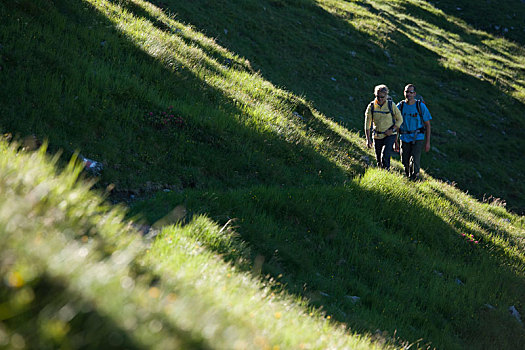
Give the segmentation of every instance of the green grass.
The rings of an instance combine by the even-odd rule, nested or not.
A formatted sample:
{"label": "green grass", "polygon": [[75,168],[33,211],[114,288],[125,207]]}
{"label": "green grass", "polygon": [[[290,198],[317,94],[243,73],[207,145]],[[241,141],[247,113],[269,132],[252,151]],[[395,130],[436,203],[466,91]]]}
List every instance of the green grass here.
{"label": "green grass", "polygon": [[[70,50],[70,55],[58,50],[50,55],[78,56],[80,68],[64,82],[62,75],[43,79],[22,63],[8,74],[25,77],[30,81],[28,94],[20,94],[39,102],[20,101],[17,113],[3,123],[5,130],[23,135],[33,133],[42,138],[48,138],[52,149],[62,149],[70,153],[80,148],[83,154],[107,165],[102,182],[114,184],[118,191],[147,191],[149,182],[155,187],[182,188],[188,187],[231,186],[239,182],[296,184],[318,182],[318,177],[309,175],[322,171],[331,181],[341,181],[348,177],[339,167],[354,173],[362,171],[362,164],[349,157],[334,165],[315,151],[323,148],[328,154],[331,142],[325,138],[343,138],[324,126],[321,130],[327,137],[312,129],[311,125],[330,125],[329,121],[320,116],[314,117],[305,101],[273,86],[256,75],[222,66],[203,52],[212,41],[186,27],[183,32],[191,39],[167,33],[143,18],[137,20],[130,12],[123,12],[116,30],[110,20],[90,16],[80,21],[83,27],[73,22],[67,24],[73,33],[86,37],[76,38],[67,33],[67,39],[60,38],[61,29],[35,25],[34,33],[28,32],[29,38],[45,30],[55,40],[50,44],[60,46],[60,42],[74,41],[100,52],[100,56],[82,55],[72,45],[64,44],[64,50]],[[184,128],[166,128],[160,131],[144,119],[150,112],[167,111],[170,106],[173,114],[184,119]],[[50,97],[36,92],[44,89],[60,95],[60,103],[52,105],[58,111],[47,111],[37,107],[46,106]],[[92,11],[105,9],[113,16],[121,9],[110,3],[106,8],[96,1]],[[344,145],[339,148],[356,149],[357,136],[345,135]],[[307,112],[310,122],[303,123],[291,114],[295,110]],[[98,37],[93,37],[83,26],[102,27]],[[6,107],[18,99],[15,90],[11,96],[5,96]],[[85,13],[85,9],[64,4],[71,11]],[[20,80],[14,78],[7,81],[21,88]],[[271,167],[285,170],[268,174]],[[213,45],[214,49],[226,55],[225,50]],[[46,15],[64,19],[52,11]],[[25,120],[17,117],[18,113],[29,116]],[[74,123],[70,119],[71,114],[80,120]],[[63,90],[63,84],[71,84],[72,88]],[[224,154],[235,154],[240,156],[225,158]],[[64,116],[64,120],[56,119],[56,114]],[[94,88],[86,92],[86,85]]]}
{"label": "green grass", "polygon": [[[507,311],[512,305],[524,315],[524,238],[523,203],[522,111],[525,100],[523,43],[515,30],[501,35],[492,24],[504,19],[518,31],[524,11],[517,0],[511,13],[495,2],[472,7],[468,2],[283,0],[254,1],[32,0],[0,1],[0,85],[0,131],[31,148],[29,134],[47,142],[38,153],[28,153],[14,144],[1,143],[0,176],[0,269],[4,278],[0,293],[0,348],[254,348],[269,349],[384,348],[518,348],[525,342],[523,327]],[[415,83],[433,113],[433,150],[423,157],[424,181],[415,183],[403,180],[397,160],[391,173],[368,167],[373,154],[362,145],[363,112],[375,84],[388,83],[397,102],[407,81]],[[76,152],[105,164],[100,179],[84,178],[75,162]],[[156,236],[141,237],[134,222],[153,227]],[[489,22],[481,21],[485,13],[496,13]]]}
{"label": "green grass", "polygon": [[[320,180],[310,175],[323,171],[327,181],[340,183],[349,175],[363,174],[361,139],[332,125],[329,119],[361,134],[364,107],[371,98],[373,86],[385,81],[397,101],[406,82],[415,82],[434,116],[433,149],[422,161],[429,175],[454,182],[480,199],[491,196],[505,200],[512,211],[522,213],[523,160],[518,151],[524,146],[519,131],[524,127],[520,114],[523,104],[523,46],[474,28],[455,15],[425,2],[296,1],[292,2],[164,2],[164,11],[144,1],[82,2],[17,0],[1,6],[5,24],[2,33],[2,78],[6,92],[2,97],[2,130],[23,137],[33,134],[49,141],[50,149],[71,154],[80,149],[84,155],[107,164],[100,185],[113,184],[116,192],[146,194],[160,188],[208,187],[281,183],[295,185]],[[169,108],[186,123],[182,130],[160,132],[143,119],[150,112],[165,111]],[[291,171],[264,173],[268,158],[274,167]],[[291,166],[283,167],[280,154],[286,154]],[[472,148],[468,154],[461,152],[465,145]],[[356,156],[342,157],[343,149]]]}
{"label": "green grass", "polygon": [[[514,211],[523,213],[521,192],[523,160],[519,153],[524,144],[519,134],[524,125],[520,117],[524,102],[524,87],[525,57],[522,45],[495,35],[494,31],[485,32],[475,29],[486,24],[486,13],[496,14],[489,21],[502,21],[505,26],[524,27],[518,19],[525,15],[522,4],[517,0],[501,6],[512,6],[508,13],[502,11],[499,3],[471,5],[467,2],[440,1],[437,6],[424,1],[267,1],[249,5],[242,2],[193,2],[163,1],[178,20],[197,26],[224,46],[248,59],[252,67],[277,86],[283,86],[313,103],[315,108],[331,119],[361,133],[365,106],[371,100],[374,85],[385,83],[390,87],[395,101],[402,99],[404,84],[413,82],[425,99],[433,116],[433,151],[423,158],[427,172],[436,177],[453,181],[480,199],[485,195],[503,198]],[[474,148],[474,152],[465,155],[457,151],[466,145]],[[202,11],[204,5],[209,11]]]}
{"label": "green grass", "polygon": [[[523,273],[523,219],[508,214],[503,208],[480,203],[456,189],[434,180],[414,185],[396,175],[374,170],[344,186],[322,186],[304,189],[295,188],[261,187],[224,192],[190,191],[180,194],[161,194],[154,200],[137,204],[133,211],[145,214],[149,222],[160,222],[165,225],[173,208],[185,208],[188,220],[202,214],[210,215],[223,226],[232,222],[241,237],[255,252],[248,256],[248,260],[264,262],[262,273],[273,277],[288,291],[308,298],[310,305],[322,308],[336,320],[362,332],[372,333],[378,328],[412,342],[422,338],[440,348],[512,347],[512,344],[492,343],[495,331],[490,328],[503,321],[511,338],[524,336],[520,325],[508,317],[506,308],[514,303],[522,303]],[[240,249],[237,257],[230,249],[224,258],[233,261],[247,258]],[[489,312],[486,305],[495,306],[499,311]],[[351,300],[352,295],[362,299],[355,305]]]}
{"label": "green grass", "polygon": [[76,181],[81,170],[72,163],[63,173],[57,174],[52,160],[44,156],[45,150],[31,154],[19,153],[16,146],[8,147],[1,142],[0,185],[3,195],[0,201],[0,217],[2,238],[0,268],[4,277],[0,295],[0,346],[7,348],[178,348],[191,349],[214,348],[218,349],[247,348],[375,348],[369,338],[353,335],[331,321],[330,317],[308,307],[306,302],[285,292],[272,289],[273,282],[265,282],[222,261],[214,250],[239,254],[249,250],[228,227],[221,228],[205,217],[196,217],[187,226],[166,226],[155,241],[145,241],[133,226],[122,220],[122,208],[107,208],[100,197],[89,191],[89,185]]}
{"label": "green grass", "polygon": [[0,216],[3,252],[0,267],[5,280],[1,292],[1,324],[0,343],[8,348],[79,347],[142,348],[371,348],[388,346],[428,345],[440,348],[477,348],[490,347],[517,348],[524,338],[522,326],[507,313],[510,305],[523,309],[523,218],[512,215],[499,206],[480,203],[457,189],[431,179],[415,185],[381,170],[372,170],[342,187],[320,186],[305,188],[259,187],[214,193],[194,190],[179,194],[163,193],[152,201],[138,203],[133,209],[155,223],[157,237],[142,239],[134,226],[123,220],[123,208],[109,207],[82,182],[77,181],[81,167],[70,166],[59,174],[43,149],[37,153],[25,153],[2,143]]}

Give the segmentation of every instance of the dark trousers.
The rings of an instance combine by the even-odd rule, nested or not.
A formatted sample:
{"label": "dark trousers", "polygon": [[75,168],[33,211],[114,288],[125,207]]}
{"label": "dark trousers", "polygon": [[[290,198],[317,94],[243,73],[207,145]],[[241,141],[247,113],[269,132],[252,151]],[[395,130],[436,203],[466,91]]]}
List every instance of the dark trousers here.
{"label": "dark trousers", "polygon": [[414,179],[419,176],[420,168],[420,160],[425,140],[420,140],[413,142],[402,142],[401,147],[401,160],[403,164],[405,171],[405,175],[410,178]]}
{"label": "dark trousers", "polygon": [[376,156],[377,166],[381,168],[388,169],[390,168],[390,159],[393,152],[393,145],[396,139],[396,135],[391,135],[381,139],[374,139],[374,143]]}

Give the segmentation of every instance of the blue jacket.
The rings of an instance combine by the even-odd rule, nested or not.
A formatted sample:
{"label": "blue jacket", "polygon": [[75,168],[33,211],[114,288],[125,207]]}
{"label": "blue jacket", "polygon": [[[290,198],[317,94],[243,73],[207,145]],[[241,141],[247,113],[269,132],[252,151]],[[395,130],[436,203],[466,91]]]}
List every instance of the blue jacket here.
{"label": "blue jacket", "polygon": [[[403,117],[403,123],[400,128],[401,132],[400,139],[404,142],[410,142],[425,139],[425,133],[421,130],[423,130],[424,125],[419,115],[416,104],[410,105],[405,102],[404,104],[402,113]],[[424,102],[420,104],[421,108],[422,116],[423,121],[428,121],[432,119],[432,117]],[[404,102],[400,102],[396,105],[400,110],[401,104]]]}

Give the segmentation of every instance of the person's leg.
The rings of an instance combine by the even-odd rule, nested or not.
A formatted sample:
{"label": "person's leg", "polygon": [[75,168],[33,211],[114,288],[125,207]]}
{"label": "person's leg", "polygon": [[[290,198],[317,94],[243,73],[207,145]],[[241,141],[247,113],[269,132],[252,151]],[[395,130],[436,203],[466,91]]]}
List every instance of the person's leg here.
{"label": "person's leg", "polygon": [[420,168],[420,160],[425,140],[418,140],[420,141],[416,141],[412,148],[413,164],[413,171],[411,175],[412,180],[413,179],[417,179],[419,178]]}
{"label": "person's leg", "polygon": [[396,135],[391,135],[384,138],[384,144],[382,158],[383,168],[387,169],[387,171],[390,167],[390,159],[393,152],[393,145],[395,141],[396,137]]}
{"label": "person's leg", "polygon": [[409,142],[403,142],[402,140],[401,147],[401,160],[404,167],[406,177],[410,177],[410,160],[411,156],[412,144]]}
{"label": "person's leg", "polygon": [[376,156],[377,166],[378,168],[382,168],[383,167],[382,158],[382,150],[384,142],[384,139],[374,139],[374,144]]}
{"label": "person's leg", "polygon": [[401,142],[401,163],[403,163],[403,167],[405,168],[405,173],[406,177],[410,177],[410,158],[412,158],[412,143],[410,142]]}

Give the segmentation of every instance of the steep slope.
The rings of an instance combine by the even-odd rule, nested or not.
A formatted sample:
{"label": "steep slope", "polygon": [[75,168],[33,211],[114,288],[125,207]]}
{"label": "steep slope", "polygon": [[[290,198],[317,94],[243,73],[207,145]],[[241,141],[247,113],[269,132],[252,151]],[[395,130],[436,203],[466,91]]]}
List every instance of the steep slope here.
{"label": "steep slope", "polygon": [[[127,16],[113,20],[92,7],[91,2],[39,1],[18,0],[4,3],[1,57],[2,74],[5,90],[1,106],[3,130],[23,137],[31,134],[50,140],[50,150],[81,151],[84,155],[107,164],[101,183],[115,185],[117,190],[136,192],[222,184],[231,187],[240,182],[297,184],[319,180],[309,175],[321,172],[335,182],[345,177],[315,154],[315,148],[341,138],[313,108],[349,129],[361,132],[363,110],[372,96],[373,85],[387,82],[396,101],[402,98],[402,87],[412,81],[425,98],[434,117],[433,151],[424,157],[423,164],[429,174],[455,183],[479,198],[498,197],[509,203],[510,210],[523,211],[523,165],[522,148],[525,56],[523,46],[472,28],[476,11],[494,11],[497,4],[487,4],[475,10],[459,1],[453,14],[449,2],[369,1],[220,1],[164,2],[110,1],[111,6],[123,5]],[[186,126],[169,133],[144,116],[150,113],[174,115]],[[265,172],[268,166],[282,170],[288,161],[275,158],[281,149],[299,162],[294,173]],[[341,145],[359,163],[363,154],[355,140]],[[516,0],[508,23],[524,16],[524,4]],[[353,174],[362,173],[363,165],[347,158],[345,166]],[[128,25],[134,17],[140,24]],[[198,31],[182,24],[196,25]],[[287,89],[305,98],[296,98]],[[224,158],[221,153],[237,155]],[[277,90],[272,87],[281,86],[287,90]]]}
{"label": "steep slope", "polygon": [[51,151],[64,150],[68,156],[78,150],[86,157],[104,163],[101,184],[114,186],[115,191],[150,192],[162,189],[229,187],[252,184],[306,185],[313,183],[341,183],[364,170],[365,163],[359,157],[366,154],[357,144],[358,138],[321,116],[302,99],[274,86],[252,70],[247,62],[222,48],[196,30],[172,20],[147,2],[132,6],[135,12],[121,11],[118,2],[21,1],[5,3],[1,9],[5,24],[2,33],[2,82],[6,92],[1,97],[2,130],[21,137],[33,135],[42,140],[48,139]]}
{"label": "steep slope", "polygon": [[[516,348],[524,342],[523,326],[508,310],[524,314],[524,218],[508,212],[497,199],[485,204],[464,193],[501,195],[516,212],[523,207],[522,117],[523,97],[523,47],[472,28],[469,23],[446,14],[447,8],[420,1],[245,1],[39,0],[0,1],[0,62],[2,131],[23,139],[27,134],[48,140],[51,153],[63,150],[62,167],[75,151],[105,164],[96,186],[115,198],[145,195],[146,201],[133,201],[129,218],[145,220],[141,229],[157,239],[144,241],[123,221],[120,209],[109,214],[101,199],[73,186],[79,170],[71,166],[58,178],[42,155],[27,156],[2,144],[1,190],[11,195],[1,197],[0,226],[3,244],[0,265],[6,277],[1,292],[0,343],[93,348],[110,339],[115,347],[258,348],[337,348],[419,344],[447,348]],[[422,183],[407,182],[399,174],[399,162],[390,173],[368,167],[372,155],[359,135],[363,111],[375,84],[387,82],[397,100],[406,81],[416,82],[434,114],[434,149],[424,160],[427,175]],[[456,182],[459,189],[428,175]],[[92,344],[85,340],[91,333],[100,336]]]}
{"label": "steep slope", "polygon": [[[509,38],[517,40],[523,32],[523,22],[519,20],[525,16],[525,4],[518,0],[506,2],[503,6],[496,2],[472,3],[468,1],[311,1],[307,0],[247,2],[241,1],[217,1],[212,3],[202,0],[183,2],[166,0],[162,2],[167,10],[175,14],[177,19],[197,26],[231,50],[250,60],[252,66],[275,84],[286,87],[310,100],[322,113],[354,130],[362,130],[363,110],[371,99],[374,84],[387,83],[396,102],[403,98],[403,88],[406,83],[414,83],[425,98],[433,117],[433,150],[424,159],[424,166],[430,174],[442,179],[456,182],[462,188],[481,198],[492,196],[507,200],[512,209],[523,213],[523,170],[525,166],[519,150],[525,146],[520,133],[524,126],[523,109],[525,101],[525,54],[523,45],[494,35],[503,33],[493,28],[513,28]],[[474,29],[471,25],[481,28],[492,28],[488,33]]]}
{"label": "steep slope", "polygon": [[282,292],[223,261],[213,250],[247,252],[246,248],[230,229],[221,228],[205,217],[196,218],[190,225],[164,228],[161,239],[144,239],[133,225],[123,220],[123,209],[117,207],[109,208],[101,197],[89,190],[89,183],[77,181],[82,168],[71,162],[64,172],[57,172],[54,161],[45,155],[45,147],[36,153],[24,153],[15,145],[8,146],[0,139],[0,254],[0,271],[3,278],[0,287],[0,349],[201,349],[332,348],[377,349],[385,346],[375,345],[369,337],[352,334],[345,329],[330,322],[330,318],[315,310],[308,310],[306,303]]}

